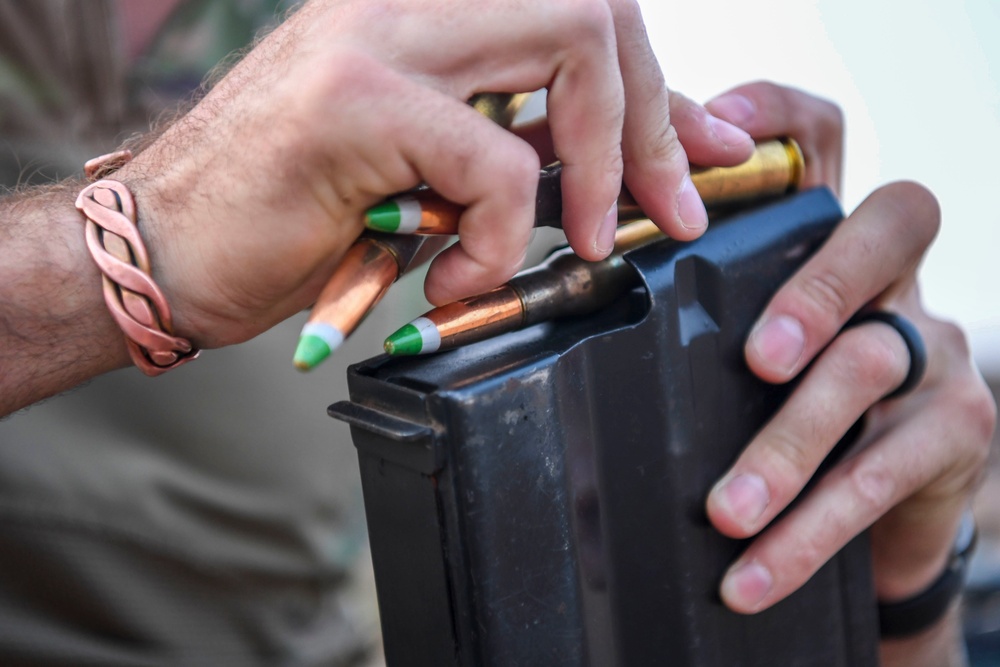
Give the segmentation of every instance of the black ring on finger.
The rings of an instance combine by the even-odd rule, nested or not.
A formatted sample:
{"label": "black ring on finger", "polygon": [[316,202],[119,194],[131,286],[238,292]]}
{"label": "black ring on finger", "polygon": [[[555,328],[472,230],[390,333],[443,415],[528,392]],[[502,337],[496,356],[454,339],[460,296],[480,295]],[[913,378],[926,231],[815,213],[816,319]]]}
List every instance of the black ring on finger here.
{"label": "black ring on finger", "polygon": [[898,398],[916,387],[922,379],[927,367],[927,355],[926,348],[921,335],[915,326],[909,320],[902,316],[888,311],[874,310],[855,315],[844,328],[849,328],[871,322],[881,322],[894,328],[902,338],[908,350],[910,361],[908,372],[902,383],[895,389],[886,395],[882,400]]}

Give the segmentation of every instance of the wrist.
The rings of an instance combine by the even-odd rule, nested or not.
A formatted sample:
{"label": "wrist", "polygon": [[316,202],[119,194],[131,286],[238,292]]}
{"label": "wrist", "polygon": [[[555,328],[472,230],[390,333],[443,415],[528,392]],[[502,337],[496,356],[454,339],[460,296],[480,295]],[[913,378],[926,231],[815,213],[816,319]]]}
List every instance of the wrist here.
{"label": "wrist", "polygon": [[191,291],[183,277],[191,272],[183,263],[184,254],[176,245],[177,237],[183,235],[184,219],[177,206],[167,206],[164,202],[173,201],[170,197],[162,194],[160,185],[164,178],[149,175],[147,169],[128,164],[108,177],[124,184],[133,194],[136,205],[136,228],[149,256],[150,275],[165,296],[170,308],[173,329],[177,334],[191,339],[197,348],[201,337],[197,335],[199,318],[192,313]]}
{"label": "wrist", "polygon": [[[976,530],[971,510],[967,510],[963,515],[951,547],[943,565],[932,579],[917,589],[902,596],[889,597],[880,592],[878,610],[882,638],[900,638],[918,635],[939,624],[951,607],[956,606],[963,588],[967,567],[976,543]],[[926,579],[926,575],[922,573],[918,583]]]}
{"label": "wrist", "polygon": [[199,251],[198,241],[204,234],[204,225],[198,225],[191,221],[192,210],[204,199],[197,192],[198,181],[205,175],[207,169],[188,166],[188,158],[178,151],[177,126],[183,119],[168,128],[151,144],[107,177],[125,184],[135,199],[136,227],[148,253],[151,277],[163,293],[169,305],[174,334],[186,338],[197,348],[219,345],[210,343],[213,330],[208,311],[199,307],[199,283],[208,280],[201,268],[192,264],[195,259],[204,258],[205,253]]}
{"label": "wrist", "polygon": [[[222,277],[247,266],[252,253],[239,252],[237,247],[244,237],[218,238],[219,213],[247,220],[250,216],[240,215],[241,199],[224,185],[225,175],[215,172],[212,178],[220,184],[206,187],[206,175],[211,169],[202,159],[180,153],[176,147],[192,139],[178,137],[178,126],[188,121],[182,118],[132,161],[110,176],[130,189],[136,201],[137,227],[149,253],[151,275],[169,302],[175,334],[186,338],[197,348],[221,347],[251,338],[242,332],[252,324],[246,316],[255,295],[232,294],[231,280]],[[222,192],[233,196],[227,200]]]}
{"label": "wrist", "polygon": [[119,151],[90,160],[85,168],[90,183],[79,192],[74,205],[84,216],[88,252],[101,272],[104,299],[111,315],[124,334],[129,355],[136,366],[144,373],[151,376],[159,375],[197,357],[199,352],[188,339],[174,335],[172,311],[164,293],[152,276],[150,259],[143,236],[139,232],[135,199],[130,188],[118,179],[102,178],[132,159],[131,151]]}

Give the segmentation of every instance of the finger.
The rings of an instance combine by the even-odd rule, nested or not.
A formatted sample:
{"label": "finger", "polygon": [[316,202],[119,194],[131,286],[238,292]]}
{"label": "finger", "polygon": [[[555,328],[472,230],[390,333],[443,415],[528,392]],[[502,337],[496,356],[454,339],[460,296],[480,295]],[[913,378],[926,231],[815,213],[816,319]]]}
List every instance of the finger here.
{"label": "finger", "polygon": [[467,206],[460,219],[458,242],[439,253],[431,263],[425,282],[425,295],[432,304],[439,305],[467,296],[487,291],[511,278],[523,263],[533,228],[535,197],[540,168],[537,155],[528,144],[453,99],[442,96],[438,98],[440,122],[414,135],[406,150],[408,157],[429,186],[450,201]]}
{"label": "finger", "polygon": [[790,136],[801,145],[806,165],[803,186],[825,185],[838,194],[841,186],[844,133],[843,114],[839,107],[828,101],[796,89],[767,82],[756,82],[737,87],[709,101],[705,106],[709,111],[750,133],[756,139]]}
{"label": "finger", "polygon": [[[956,405],[942,392],[934,392],[897,427],[830,471],[798,506],[755,541],[727,572],[719,589],[724,602],[736,612],[753,613],[769,607],[799,588],[828,560],[849,541],[917,490],[939,483],[943,472],[960,468],[966,476],[981,463],[980,454],[955,456],[955,449],[966,449],[965,442],[978,441],[978,434],[969,433],[953,417],[968,410],[955,411]],[[908,555],[923,566],[921,576],[925,585],[940,571],[952,537],[943,533],[953,530],[968,494],[952,497],[944,510],[921,523],[922,548],[936,550],[930,559],[916,547]],[[909,594],[921,590],[922,585],[910,583]]]}
{"label": "finger", "polygon": [[[446,199],[465,207],[459,223],[459,242],[438,255],[432,263],[425,280],[425,294],[436,305],[491,289],[507,280],[520,268],[533,228],[535,198],[539,174],[538,157],[528,144],[494,123],[458,99],[433,91],[384,67],[369,67],[365,74],[364,90],[353,95],[355,105],[365,110],[365,131],[357,134],[366,140],[354,148],[364,157],[349,175],[357,194],[341,194],[339,198],[364,199],[406,189],[422,181]],[[409,109],[407,114],[398,114],[400,107]],[[337,192],[350,190],[333,186]]]}
{"label": "finger", "polygon": [[638,4],[630,0],[612,0],[619,57],[625,93],[625,115],[623,127],[622,150],[626,163],[625,182],[641,208],[667,235],[682,240],[690,240],[702,235],[708,223],[706,210],[690,178],[688,156],[671,121],[670,95],[648,40]]}
{"label": "finger", "polygon": [[530,145],[539,156],[540,163],[544,166],[555,162],[557,158],[547,118],[542,117],[526,123],[518,124],[512,127],[510,131]]}
{"label": "finger", "polygon": [[548,87],[547,113],[556,154],[562,163],[563,227],[568,241],[576,253],[586,260],[601,260],[612,251],[617,223],[616,201],[621,189],[623,168],[622,155],[622,133],[625,104],[623,85],[616,48],[613,19],[610,11],[605,3],[584,3],[574,12],[580,32],[574,34],[574,45],[570,58],[560,65]]}
{"label": "finger", "polygon": [[[669,111],[660,73],[648,44],[635,2],[615,2],[610,10],[606,0],[576,2],[531,4],[533,10],[544,6],[548,19],[541,24],[558,26],[558,30],[544,41],[559,56],[559,63],[546,83],[549,130],[555,154],[562,163],[563,227],[570,244],[583,259],[596,260],[605,257],[612,250],[617,222],[616,200],[621,189],[623,169],[623,131],[625,122],[633,124],[636,117],[646,125],[655,120],[655,133],[668,132],[676,139],[669,122]],[[680,176],[688,170],[683,150],[677,155],[665,149],[654,155],[669,154],[679,172],[673,183],[655,182],[657,194],[678,185]],[[635,97],[631,88],[637,85],[653,90],[654,98]],[[688,201],[704,212],[700,199],[691,185]],[[645,59],[640,61],[645,67],[636,72],[631,55],[641,51]],[[623,5],[633,11],[622,13],[627,25],[620,29],[618,11]],[[678,215],[675,201],[671,219]],[[655,74],[656,79],[647,79],[648,72]],[[620,40],[623,35],[628,38],[623,46]],[[620,54],[629,59],[620,63]],[[704,225],[698,222],[698,234]],[[547,149],[540,153],[547,158]]]}
{"label": "finger", "polygon": [[[750,157],[754,148],[754,140],[746,132],[710,115],[703,106],[676,92],[670,92],[670,118],[677,131],[677,135],[691,163],[700,166],[732,166],[740,164]],[[543,117],[512,127],[511,131],[531,145],[539,155],[543,165],[553,162],[556,158],[547,119]]]}
{"label": "finger", "polygon": [[[622,183],[622,129],[625,101],[616,47],[613,17],[605,0],[576,0],[544,3],[509,3],[493,7],[494,13],[486,38],[473,47],[478,56],[462,76],[479,89],[501,90],[546,87],[548,137],[537,132],[531,136],[539,140],[542,157],[556,157],[562,162],[563,228],[570,245],[583,259],[601,260],[612,250],[617,220],[616,202]],[[499,20],[504,11],[515,12],[505,20]],[[509,49],[514,42],[521,48]]]}
{"label": "finger", "polygon": [[907,376],[909,357],[905,341],[890,325],[874,322],[846,330],[832,342],[807,373],[802,382],[774,417],[749,444],[732,467],[714,487],[707,500],[707,514],[717,530],[731,537],[747,537],[755,534],[772,521],[802,490],[833,447],[869,407],[898,386]]}
{"label": "finger", "polygon": [[431,260],[442,250],[448,246],[453,239],[447,236],[425,236],[419,248],[405,268],[403,273],[408,273],[420,267]]}
{"label": "finger", "polygon": [[746,362],[755,374],[768,382],[784,382],[795,376],[836,334],[848,319],[863,306],[898,282],[912,279],[916,266],[938,229],[940,214],[936,200],[927,190],[913,183],[895,183],[877,190],[846,220],[838,227],[823,246],[775,295],[751,331],[745,349]]}
{"label": "finger", "polygon": [[[587,260],[603,259],[612,249],[617,217],[614,206],[621,188],[622,164],[622,128],[625,103],[612,14],[606,0],[553,0],[541,3],[524,0],[484,4],[474,10],[456,0],[440,0],[441,15],[461,17],[464,29],[456,32],[454,20],[435,23],[403,20],[407,13],[419,10],[410,3],[400,3],[393,7],[395,21],[386,21],[385,3],[362,3],[347,20],[360,23],[369,43],[393,46],[378,55],[391,65],[407,71],[421,82],[455,98],[467,99],[478,91],[530,91],[546,87],[548,117],[555,149],[563,165],[564,230],[575,251]],[[404,29],[408,25],[422,27],[420,31]]]}
{"label": "finger", "polygon": [[690,164],[702,166],[735,166],[749,159],[754,149],[754,140],[747,132],[716,117],[709,113],[706,108],[681,94],[674,91],[670,93],[670,118],[677,131],[678,137],[686,152]]}

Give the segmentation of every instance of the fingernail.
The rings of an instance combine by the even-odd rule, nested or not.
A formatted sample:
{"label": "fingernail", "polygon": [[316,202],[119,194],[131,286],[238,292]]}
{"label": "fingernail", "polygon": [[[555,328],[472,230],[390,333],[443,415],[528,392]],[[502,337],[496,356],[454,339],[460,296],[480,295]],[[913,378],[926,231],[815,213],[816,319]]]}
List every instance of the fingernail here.
{"label": "fingernail", "polygon": [[686,174],[679,190],[678,195],[677,213],[681,224],[685,229],[694,230],[702,230],[708,226],[708,218],[705,206],[689,174]]}
{"label": "fingernail", "polygon": [[768,505],[770,500],[768,487],[763,478],[756,474],[743,473],[735,476],[719,488],[714,491],[715,500],[720,509],[734,519],[748,532],[756,529],[756,525]]}
{"label": "fingernail", "polygon": [[773,586],[773,578],[768,569],[754,561],[735,566],[724,578],[720,590],[721,595],[728,605],[740,610],[755,611],[764,600]]}
{"label": "fingernail", "polygon": [[711,115],[708,115],[708,122],[709,128],[718,140],[727,147],[732,147],[745,144],[752,142],[752,138],[748,133],[724,120]]}
{"label": "fingernail", "polygon": [[616,230],[618,225],[618,204],[616,200],[606,214],[598,232],[597,238],[594,245],[595,250],[602,254],[608,254],[613,250]]}
{"label": "fingernail", "polygon": [[744,125],[753,119],[756,113],[756,105],[748,98],[738,93],[727,93],[707,103],[706,107],[710,108],[710,114],[736,125]]}
{"label": "fingernail", "polygon": [[750,345],[755,354],[770,367],[786,375],[791,373],[797,365],[804,351],[805,343],[805,336],[803,328],[800,322],[794,318],[784,315],[779,315],[768,320],[757,327],[750,336]]}

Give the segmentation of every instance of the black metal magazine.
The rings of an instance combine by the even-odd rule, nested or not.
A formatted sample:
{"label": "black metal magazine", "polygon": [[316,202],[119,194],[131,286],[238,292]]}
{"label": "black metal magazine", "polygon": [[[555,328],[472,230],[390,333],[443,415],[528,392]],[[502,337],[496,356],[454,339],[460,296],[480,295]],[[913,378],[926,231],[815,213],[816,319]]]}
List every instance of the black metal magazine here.
{"label": "black metal magazine", "polygon": [[866,537],[857,538],[791,597],[759,615],[744,616],[728,611],[716,595],[721,576],[744,545],[713,530],[702,509],[708,490],[792,389],[763,383],[748,371],[741,352],[750,326],[781,283],[821,245],[843,215],[830,192],[818,188],[716,221],[700,240],[683,244],[666,240],[633,251],[627,256],[644,284],[595,315],[551,322],[446,353],[424,357],[371,359],[349,369],[350,400],[330,406],[332,416],[349,422],[359,456],[387,665],[665,667],[864,667],[877,665],[877,623]]}

